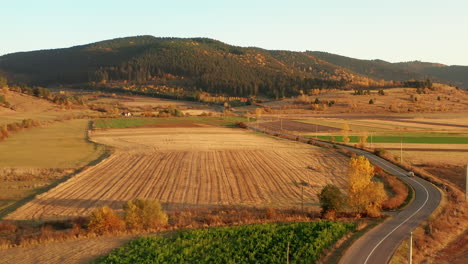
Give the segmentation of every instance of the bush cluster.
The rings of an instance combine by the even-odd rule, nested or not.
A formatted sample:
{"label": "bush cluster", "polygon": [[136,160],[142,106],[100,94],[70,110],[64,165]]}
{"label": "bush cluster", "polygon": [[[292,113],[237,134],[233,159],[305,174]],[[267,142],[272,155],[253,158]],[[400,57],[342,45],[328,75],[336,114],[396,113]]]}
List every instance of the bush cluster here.
{"label": "bush cluster", "polygon": [[163,211],[159,202],[154,200],[135,199],[137,200],[127,202],[124,206],[124,214],[123,218],[116,214],[111,208],[107,207],[99,208],[93,211],[89,219],[88,227],[90,231],[98,234],[111,233],[124,230],[126,228],[130,230],[153,230],[168,224],[168,215]]}

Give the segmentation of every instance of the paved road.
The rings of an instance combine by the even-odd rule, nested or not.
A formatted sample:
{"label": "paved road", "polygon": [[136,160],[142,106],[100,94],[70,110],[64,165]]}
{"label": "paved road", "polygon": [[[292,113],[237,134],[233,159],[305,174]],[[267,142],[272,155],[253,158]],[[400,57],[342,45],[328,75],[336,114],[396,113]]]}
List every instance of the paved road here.
{"label": "paved road", "polygon": [[339,263],[346,264],[377,264],[388,263],[394,252],[401,242],[403,240],[408,238],[410,232],[428,217],[439,205],[441,198],[440,192],[430,183],[418,177],[412,177],[410,178],[406,176],[408,172],[370,153],[354,149],[351,150],[358,154],[366,156],[372,163],[399,177],[412,186],[415,192],[415,197],[412,203],[403,210],[399,212],[390,219],[381,224],[364,235],[353,244],[345,253]]}
{"label": "paved road", "polygon": [[[371,153],[357,149],[338,145],[339,148],[343,148],[365,156],[375,165],[380,167],[390,173],[397,176],[409,184],[413,187],[415,196],[413,202],[393,216],[393,217],[368,232],[357,240],[353,244],[344,254],[339,263],[344,264],[377,264],[388,263],[394,252],[401,242],[409,237],[409,233],[428,217],[438,206],[441,199],[441,195],[437,188],[429,182],[417,177],[406,177],[408,172]],[[308,138],[299,137],[297,140],[307,142]],[[296,135],[283,134],[289,138],[296,138]],[[251,126],[250,128],[254,130],[263,130]],[[330,143],[320,141],[324,144],[331,145]]]}

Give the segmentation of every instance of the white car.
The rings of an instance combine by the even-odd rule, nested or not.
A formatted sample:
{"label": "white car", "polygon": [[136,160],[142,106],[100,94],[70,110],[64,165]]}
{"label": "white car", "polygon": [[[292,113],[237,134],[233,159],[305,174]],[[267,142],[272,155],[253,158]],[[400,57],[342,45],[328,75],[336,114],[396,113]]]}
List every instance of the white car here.
{"label": "white car", "polygon": [[410,177],[414,177],[415,176],[414,172],[410,171],[411,172],[408,172],[407,176]]}

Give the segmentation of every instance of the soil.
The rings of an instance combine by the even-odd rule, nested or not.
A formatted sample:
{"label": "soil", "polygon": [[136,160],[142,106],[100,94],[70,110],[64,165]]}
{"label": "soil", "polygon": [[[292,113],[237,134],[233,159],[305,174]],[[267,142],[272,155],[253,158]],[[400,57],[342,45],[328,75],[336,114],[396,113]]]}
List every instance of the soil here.
{"label": "soil", "polygon": [[453,183],[463,191],[465,190],[466,186],[466,170],[464,166],[457,165],[439,164],[422,164],[417,166],[422,168],[432,174],[437,176],[448,180]]}
{"label": "soil", "polygon": [[338,129],[333,127],[311,124],[304,123],[286,119],[282,120],[284,121],[277,121],[265,123],[259,123],[260,127],[265,127],[268,129],[276,131],[280,131],[282,129],[280,128],[287,129],[288,131],[305,132],[334,132],[341,131]]}

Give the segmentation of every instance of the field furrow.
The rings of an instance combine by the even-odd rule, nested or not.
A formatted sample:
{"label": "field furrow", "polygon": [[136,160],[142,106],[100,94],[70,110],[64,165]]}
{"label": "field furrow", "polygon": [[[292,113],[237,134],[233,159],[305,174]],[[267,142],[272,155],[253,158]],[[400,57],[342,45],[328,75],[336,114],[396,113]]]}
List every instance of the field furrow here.
{"label": "field furrow", "polygon": [[47,192],[39,196],[6,217],[8,219],[29,219],[33,218],[54,219],[89,215],[95,209],[106,205],[117,210],[122,210],[122,205],[127,201],[139,198],[147,198],[159,200],[167,210],[177,210],[193,206],[207,206],[230,205],[288,207],[301,205],[302,183],[308,183],[304,188],[304,198],[307,202],[305,206],[317,206],[317,194],[324,185],[332,183],[343,189],[346,185],[345,169],[348,159],[332,151],[308,145],[256,134],[243,130],[204,127],[191,129],[165,128],[119,129],[94,132],[94,141],[111,144],[116,149],[114,154],[95,166],[87,169]]}

